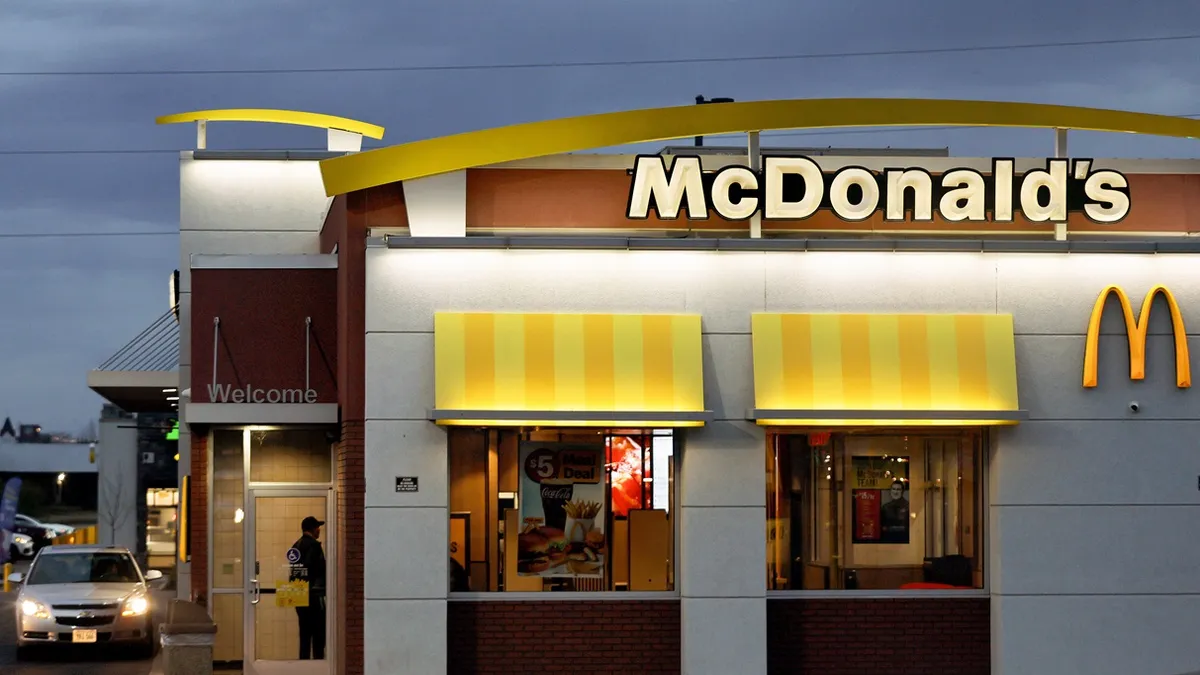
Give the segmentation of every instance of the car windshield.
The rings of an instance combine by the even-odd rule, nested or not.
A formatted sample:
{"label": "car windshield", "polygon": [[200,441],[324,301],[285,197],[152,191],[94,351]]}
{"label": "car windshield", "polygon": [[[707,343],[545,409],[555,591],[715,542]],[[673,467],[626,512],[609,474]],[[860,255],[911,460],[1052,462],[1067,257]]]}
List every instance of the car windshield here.
{"label": "car windshield", "polygon": [[129,555],[120,553],[58,553],[42,556],[31,569],[28,584],[35,585],[83,583],[140,583],[141,579],[134,562]]}

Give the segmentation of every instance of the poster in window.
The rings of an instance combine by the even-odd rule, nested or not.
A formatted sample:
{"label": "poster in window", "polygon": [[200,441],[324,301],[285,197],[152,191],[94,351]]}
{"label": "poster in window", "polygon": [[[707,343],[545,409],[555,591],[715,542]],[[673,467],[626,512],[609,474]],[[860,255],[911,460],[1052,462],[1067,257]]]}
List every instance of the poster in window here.
{"label": "poster in window", "polygon": [[639,509],[648,507],[645,491],[646,479],[652,477],[652,467],[647,465],[647,453],[637,439],[626,436],[615,436],[608,439],[608,451],[607,464],[611,472],[611,502],[613,515],[627,517],[631,509]]}
{"label": "poster in window", "polygon": [[910,540],[909,469],[909,457],[886,456],[852,457],[853,483],[852,492],[853,526],[853,544],[908,544]]}
{"label": "poster in window", "polygon": [[518,575],[561,578],[602,577],[605,569],[606,540],[605,525],[607,518],[605,492],[605,445],[601,441],[594,444],[523,441],[520,446],[520,508],[521,530],[518,536]]}

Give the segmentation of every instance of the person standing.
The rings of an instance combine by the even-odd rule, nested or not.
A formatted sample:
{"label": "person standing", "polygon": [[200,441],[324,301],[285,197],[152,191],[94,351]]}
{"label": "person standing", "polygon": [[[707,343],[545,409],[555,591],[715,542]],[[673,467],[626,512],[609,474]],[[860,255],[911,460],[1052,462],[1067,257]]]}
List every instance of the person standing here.
{"label": "person standing", "polygon": [[299,557],[292,565],[291,580],[306,580],[309,585],[309,603],[307,607],[296,607],[299,629],[300,660],[324,660],[326,637],[326,561],[320,540],[320,529],[325,523],[310,515],[302,521],[301,527],[303,534],[291,547],[299,554],[288,557]]}

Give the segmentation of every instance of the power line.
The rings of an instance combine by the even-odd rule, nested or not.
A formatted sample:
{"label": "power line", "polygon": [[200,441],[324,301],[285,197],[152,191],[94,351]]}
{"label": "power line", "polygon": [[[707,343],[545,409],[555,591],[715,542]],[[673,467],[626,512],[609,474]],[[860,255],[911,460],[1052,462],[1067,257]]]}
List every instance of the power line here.
{"label": "power line", "polygon": [[[22,149],[0,150],[0,156],[59,155],[136,155],[159,154],[175,154],[194,150],[190,149],[82,149],[76,150],[64,149],[54,150]],[[291,147],[287,148],[262,148],[246,150],[240,149],[229,151],[234,152],[274,152],[297,151],[327,151],[326,147]],[[364,147],[364,151],[376,148]]]}
{"label": "power line", "polygon": [[0,71],[0,77],[46,77],[61,76],[84,77],[135,76],[181,76],[358,73],[478,71],[611,67],[730,63],[873,57],[882,57],[1082,47],[1186,41],[1200,39],[1200,34],[1185,35],[1152,36],[1095,40],[1062,41],[981,46],[901,49],[869,51],[806,53],[778,55],[761,55],[601,61],[532,62],[497,64],[455,64],[407,66],[218,69],[55,71]]}
{"label": "power line", "polygon": [[78,238],[82,237],[93,238],[152,236],[177,236],[179,231],[112,231],[110,232],[72,232],[38,233],[31,232],[21,233],[0,233],[0,239],[38,239],[61,238]]}

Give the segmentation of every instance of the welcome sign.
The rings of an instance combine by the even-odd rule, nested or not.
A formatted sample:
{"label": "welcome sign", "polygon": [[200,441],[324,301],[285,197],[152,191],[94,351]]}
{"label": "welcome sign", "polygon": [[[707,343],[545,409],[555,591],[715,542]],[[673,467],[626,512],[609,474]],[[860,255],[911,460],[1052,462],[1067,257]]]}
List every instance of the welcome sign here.
{"label": "welcome sign", "polygon": [[1017,174],[1014,158],[993,158],[990,175],[968,168],[950,169],[937,177],[921,167],[889,168],[877,172],[860,166],[848,166],[828,174],[811,158],[800,156],[763,156],[761,172],[745,166],[731,166],[708,172],[703,171],[700,156],[677,156],[669,168],[663,155],[639,155],[633,168],[626,218],[647,219],[652,210],[662,220],[675,220],[685,208],[688,220],[707,220],[711,211],[726,220],[741,221],[760,213],[763,220],[805,220],[821,210],[832,210],[841,220],[863,222],[881,210],[885,221],[931,222],[935,213],[949,222],[1013,222],[1018,212],[1031,222],[1064,223],[1071,212],[1081,212],[1093,222],[1113,225],[1130,213],[1131,197],[1127,177],[1115,170],[1095,169],[1091,159],[1048,159],[1045,167]]}

